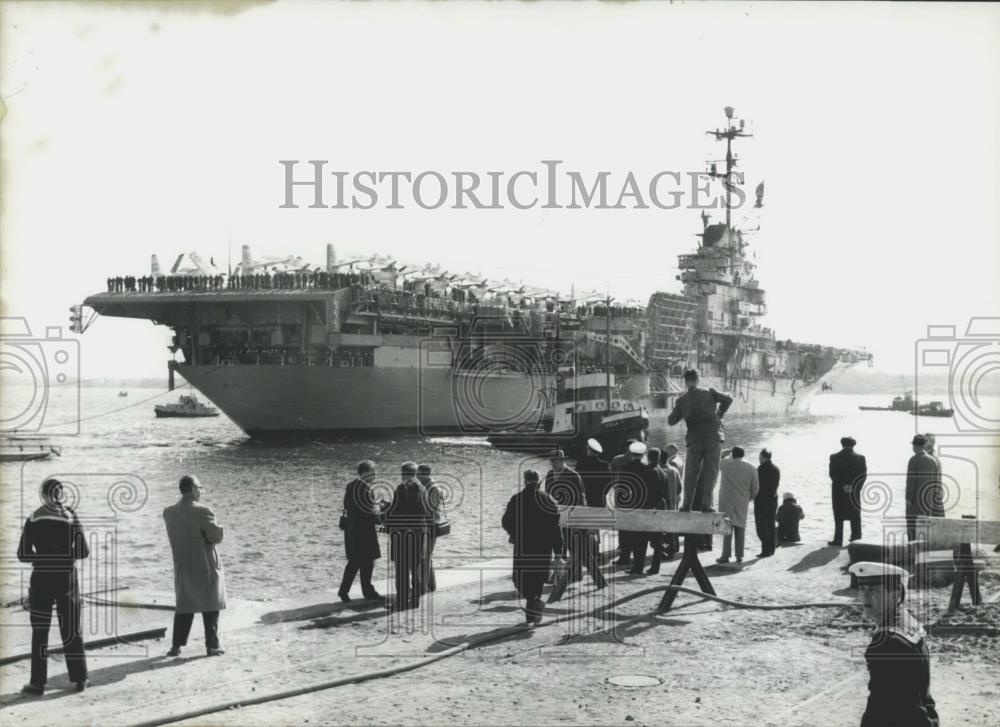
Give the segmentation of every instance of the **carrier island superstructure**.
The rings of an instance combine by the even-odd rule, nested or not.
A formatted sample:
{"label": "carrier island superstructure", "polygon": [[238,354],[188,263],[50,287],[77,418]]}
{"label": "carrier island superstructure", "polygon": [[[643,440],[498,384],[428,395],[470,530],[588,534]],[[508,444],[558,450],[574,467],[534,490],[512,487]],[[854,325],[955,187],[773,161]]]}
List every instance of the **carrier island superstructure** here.
{"label": "carrier island superstructure", "polygon": [[732,141],[747,136],[727,106],[725,128],[707,132],[726,144],[725,172],[712,167],[709,176],[720,179],[726,188],[725,220],[712,224],[704,214],[697,250],[679,257],[680,292],[654,292],[646,304],[618,305],[598,294],[569,294],[467,274],[453,275],[433,266],[406,267],[379,256],[338,262],[330,245],[325,266],[314,267],[297,258],[256,262],[245,245],[239,266],[224,274],[191,253],[194,268],[161,271],[154,256],[150,275],[107,279],[108,290],[86,298],[83,309],[74,306],[73,328],[81,333],[97,315],[146,319],[173,329],[169,377],[179,374],[253,438],[411,431],[429,434],[489,432],[541,426],[569,390],[603,386],[608,395],[592,405],[610,412],[637,404],[647,409],[655,425],[682,390],[683,369],[698,368],[704,385],[731,392],[735,400],[729,415],[785,415],[804,410],[830,372],[872,359],[865,351],[783,341],[760,323],[767,307],[742,231],[732,225],[730,195],[738,181]]}

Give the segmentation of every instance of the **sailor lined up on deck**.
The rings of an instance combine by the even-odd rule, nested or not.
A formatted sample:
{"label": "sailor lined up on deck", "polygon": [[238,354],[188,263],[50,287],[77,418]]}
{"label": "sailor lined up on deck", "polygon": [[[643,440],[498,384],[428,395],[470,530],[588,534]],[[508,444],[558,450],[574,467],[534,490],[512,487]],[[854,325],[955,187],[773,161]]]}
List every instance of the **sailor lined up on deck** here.
{"label": "sailor lined up on deck", "polygon": [[713,490],[719,473],[723,436],[721,420],[733,401],[729,395],[710,388],[706,389],[699,387],[699,375],[696,370],[690,369],[683,373],[687,391],[678,398],[672,411],[668,417],[668,422],[672,427],[683,419],[687,425],[686,442],[686,456],[683,494],[682,511],[698,510],[712,512]]}

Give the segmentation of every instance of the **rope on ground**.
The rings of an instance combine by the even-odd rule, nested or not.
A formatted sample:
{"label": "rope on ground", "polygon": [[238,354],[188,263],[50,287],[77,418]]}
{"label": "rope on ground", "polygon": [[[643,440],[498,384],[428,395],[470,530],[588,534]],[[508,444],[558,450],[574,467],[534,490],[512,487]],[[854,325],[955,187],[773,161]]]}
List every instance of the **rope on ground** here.
{"label": "rope on ground", "polygon": [[[436,662],[462,653],[475,646],[500,640],[523,633],[529,625],[521,624],[472,638],[457,645],[410,663],[338,678],[293,689],[226,702],[166,717],[152,719],[134,724],[129,727],[156,727],[197,718],[231,709],[257,705],[371,680],[389,677],[428,666]],[[827,602],[804,604],[750,604],[732,601],[681,586],[666,585],[644,589],[607,604],[603,604],[582,613],[570,613],[545,622],[538,627],[546,627],[613,608],[646,595],[674,590],[695,595],[739,608],[770,610],[779,609],[842,607],[850,604],[843,602]],[[661,613],[658,608],[640,617]]]}
{"label": "rope on ground", "polygon": [[[87,642],[83,645],[85,650],[92,650],[124,643],[131,643],[144,640],[161,638],[165,636],[166,627],[152,629],[129,633]],[[25,653],[4,657],[0,661],[0,665],[6,665],[31,658],[31,651]],[[48,654],[62,653],[66,650],[61,646],[46,650]]]}
{"label": "rope on ground", "polygon": [[175,606],[166,604],[132,603],[117,601],[113,601],[92,596],[83,596],[85,602],[95,605],[122,608],[175,611]]}

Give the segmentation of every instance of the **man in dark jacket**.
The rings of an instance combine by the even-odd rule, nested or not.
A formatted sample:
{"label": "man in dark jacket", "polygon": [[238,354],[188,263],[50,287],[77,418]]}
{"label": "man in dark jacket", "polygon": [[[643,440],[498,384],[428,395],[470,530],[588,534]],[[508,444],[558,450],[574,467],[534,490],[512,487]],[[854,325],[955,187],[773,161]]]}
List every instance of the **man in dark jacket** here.
{"label": "man in dark jacket", "polygon": [[[586,505],[586,497],[583,480],[580,474],[566,464],[564,450],[555,450],[549,455],[552,468],[545,476],[544,491],[551,496],[562,509]],[[582,577],[582,570],[585,565],[595,584],[602,589],[604,585],[604,579],[597,562],[595,548],[589,544],[591,531],[584,529],[574,529],[562,528],[563,556],[568,554],[570,582],[580,581]]]}
{"label": "man in dark jacket", "polygon": [[850,541],[859,540],[862,536],[861,530],[860,507],[861,491],[867,476],[867,467],[865,457],[855,452],[856,441],[851,436],[841,438],[842,451],[830,455],[829,470],[835,530],[833,539],[827,545],[843,547],[843,520],[850,520],[851,530]]}
{"label": "man in dark jacket", "polygon": [[914,436],[911,442],[914,455],[908,460],[905,497],[905,509],[908,537],[911,542],[917,538],[916,519],[920,517],[944,517],[942,495],[942,487],[940,479],[940,465],[937,459],[926,451],[926,438],[919,434]]}
{"label": "man in dark jacket", "polygon": [[[646,479],[648,491],[644,504],[645,509],[669,510],[673,498],[671,476],[665,469],[660,466],[661,452],[658,448],[649,448],[646,453],[647,465]],[[646,573],[650,575],[659,573],[660,566],[663,555],[664,533],[660,532],[640,533],[641,545],[636,551],[638,560],[644,560],[647,541],[652,547],[653,553],[651,566]]]}
{"label": "man in dark jacket", "polygon": [[524,472],[524,488],[509,500],[502,519],[502,525],[514,546],[512,579],[520,597],[525,600],[526,622],[540,624],[544,605],[541,597],[553,554],[559,562],[563,549],[562,532],[559,526],[559,506],[551,496],[539,489],[539,473],[529,469]]}
{"label": "man in dark jacket", "polygon": [[733,401],[730,396],[713,388],[705,389],[699,387],[699,375],[696,370],[690,369],[683,373],[687,391],[678,398],[672,411],[668,417],[668,423],[672,426],[684,420],[687,428],[686,441],[687,446],[682,511],[712,511],[712,494],[719,474],[721,458],[721,445],[723,437],[721,420]]}
{"label": "man in dark jacket", "polygon": [[[664,509],[666,501],[667,477],[658,467],[659,451],[655,452],[657,459],[656,465],[652,466],[644,459],[647,454],[646,446],[639,441],[631,445],[629,450],[631,459],[623,465],[619,474],[619,489],[617,493],[616,507],[625,510],[652,509]],[[623,538],[631,552],[632,567],[629,572],[634,575],[642,575],[645,562],[645,554],[649,540],[648,533],[636,531],[623,531]]]}
{"label": "man in dark jacket", "polygon": [[81,631],[81,600],[74,560],[88,558],[89,550],[76,512],[64,505],[62,482],[50,477],[42,483],[41,494],[43,503],[25,522],[17,552],[18,560],[32,565],[29,594],[30,619],[32,630],[31,669],[30,682],[21,689],[25,694],[42,695],[47,679],[47,651],[53,604],[56,610],[69,678],[76,686],[77,692],[86,689],[88,673]]}
{"label": "man in dark jacket", "polygon": [[382,600],[383,596],[374,589],[372,578],[375,561],[382,556],[376,527],[382,520],[382,508],[375,502],[371,484],[376,476],[375,464],[369,460],[364,460],[357,465],[358,478],[348,484],[344,493],[343,508],[346,518],[344,538],[347,561],[338,594],[342,601],[350,602],[349,592],[359,571],[364,599]]}
{"label": "man in dark jacket", "polygon": [[756,531],[763,547],[757,557],[768,557],[774,554],[776,546],[776,516],[778,504],[777,494],[780,481],[780,469],[773,464],[771,452],[765,448],[761,450],[759,457],[758,475],[759,485],[758,493],[754,500],[754,512]]}
{"label": "man in dark jacket", "polygon": [[422,486],[417,479],[417,463],[408,460],[401,465],[401,482],[397,487],[386,515],[386,525],[390,538],[390,555],[394,563],[396,590],[393,610],[404,610],[418,607],[420,596],[420,576],[427,550],[427,539],[432,520]]}

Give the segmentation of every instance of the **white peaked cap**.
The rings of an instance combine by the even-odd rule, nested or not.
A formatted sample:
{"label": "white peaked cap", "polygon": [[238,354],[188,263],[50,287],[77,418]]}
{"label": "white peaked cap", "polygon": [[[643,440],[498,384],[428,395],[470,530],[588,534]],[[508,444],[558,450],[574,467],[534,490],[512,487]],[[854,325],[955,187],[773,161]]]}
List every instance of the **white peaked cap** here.
{"label": "white peaked cap", "polygon": [[629,447],[629,453],[641,455],[646,454],[647,448],[645,444],[641,442],[633,442]]}
{"label": "white peaked cap", "polygon": [[886,582],[897,578],[901,580],[904,585],[908,582],[910,575],[908,571],[900,567],[891,564],[872,562],[859,562],[850,566],[849,572],[854,575],[859,579],[859,583],[866,580],[870,583],[881,582]]}

